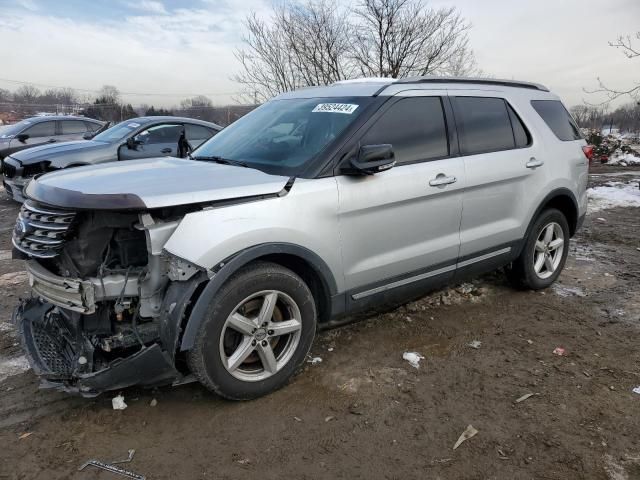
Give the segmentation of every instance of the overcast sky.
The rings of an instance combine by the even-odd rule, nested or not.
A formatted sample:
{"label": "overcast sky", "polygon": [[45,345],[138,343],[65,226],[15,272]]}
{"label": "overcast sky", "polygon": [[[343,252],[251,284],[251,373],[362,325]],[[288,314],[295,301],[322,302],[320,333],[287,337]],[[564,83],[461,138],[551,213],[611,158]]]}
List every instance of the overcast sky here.
{"label": "overcast sky", "polygon": [[[239,68],[232,51],[241,43],[242,19],[252,10],[265,15],[271,3],[267,0],[0,0],[0,36],[3,48],[0,54],[0,87],[14,89],[19,86],[6,80],[16,80],[54,86],[66,86],[94,91],[104,84],[111,84],[128,93],[124,98],[134,104],[147,103],[170,106],[186,96],[206,94],[217,104],[230,103],[239,86],[229,78]],[[480,68],[495,77],[527,80],[546,84],[570,105],[599,99],[583,93],[583,87],[595,87],[599,76],[610,85],[622,88],[640,80],[640,59],[629,60],[606,43],[620,34],[632,34],[640,29],[640,0],[461,0],[457,1],[433,0],[431,6],[455,5],[472,25],[471,40]]]}

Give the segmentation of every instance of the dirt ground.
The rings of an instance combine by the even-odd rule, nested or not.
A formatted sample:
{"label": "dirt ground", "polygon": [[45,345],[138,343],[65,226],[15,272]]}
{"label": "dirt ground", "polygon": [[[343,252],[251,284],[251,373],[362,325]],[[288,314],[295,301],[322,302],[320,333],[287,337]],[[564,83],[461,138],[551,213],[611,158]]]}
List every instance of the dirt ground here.
{"label": "dirt ground", "polygon": [[[588,215],[584,228],[572,242],[568,265],[556,286],[540,293],[510,290],[500,272],[459,287],[441,291],[388,313],[373,315],[357,323],[319,334],[311,353],[323,361],[308,364],[287,387],[266,398],[246,403],[224,402],[196,384],[150,391],[125,389],[126,411],[113,411],[109,394],[90,401],[40,389],[31,370],[0,380],[0,479],[97,479],[124,478],[96,470],[77,471],[88,458],[110,461],[126,457],[129,449],[137,450],[132,462],[123,466],[150,479],[464,479],[601,479],[620,480],[640,478],[640,395],[631,391],[640,384],[640,217],[638,208],[614,208]],[[28,291],[24,275],[5,275],[24,270],[21,263],[6,258],[17,207],[4,198],[0,205],[0,321],[7,322],[17,298]],[[0,322],[0,361],[20,368],[20,353],[11,327]],[[615,167],[593,168],[592,185],[610,181]],[[454,451],[452,446],[469,424],[479,432]],[[417,352],[425,357],[418,370],[403,359],[403,352]],[[615,181],[638,182],[640,171],[615,177]],[[556,347],[565,348],[564,357],[552,353]],[[534,394],[518,403],[523,394]],[[479,348],[468,346],[477,339]]]}

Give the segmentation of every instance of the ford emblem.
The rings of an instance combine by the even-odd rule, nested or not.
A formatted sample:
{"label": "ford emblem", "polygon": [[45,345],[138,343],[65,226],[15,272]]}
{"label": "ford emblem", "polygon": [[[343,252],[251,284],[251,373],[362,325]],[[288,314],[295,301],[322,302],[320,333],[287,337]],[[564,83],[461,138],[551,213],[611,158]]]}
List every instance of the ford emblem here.
{"label": "ford emblem", "polygon": [[28,227],[26,223],[23,219],[18,219],[14,230],[16,235],[19,239],[23,239],[26,235],[28,231]]}

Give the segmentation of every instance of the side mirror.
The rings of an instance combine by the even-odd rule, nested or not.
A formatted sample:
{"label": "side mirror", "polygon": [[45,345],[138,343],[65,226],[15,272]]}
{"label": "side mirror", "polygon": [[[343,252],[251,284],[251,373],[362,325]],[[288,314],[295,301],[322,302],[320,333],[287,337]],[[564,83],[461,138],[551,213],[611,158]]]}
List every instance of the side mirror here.
{"label": "side mirror", "polygon": [[131,137],[127,139],[126,144],[129,149],[133,150],[137,150],[138,145],[141,145],[142,143],[139,139],[138,141],[135,137]]}
{"label": "side mirror", "polygon": [[92,139],[95,135],[95,132],[85,132],[82,137],[84,140],[88,140]]}
{"label": "side mirror", "polygon": [[19,133],[16,137],[20,142],[24,143],[29,137],[29,135],[24,133],[20,134]]}
{"label": "side mirror", "polygon": [[393,148],[391,144],[381,144],[379,145],[368,145],[360,147],[356,156],[349,161],[350,165],[344,170],[346,174],[367,175],[371,175],[382,172],[391,168],[396,164]]}

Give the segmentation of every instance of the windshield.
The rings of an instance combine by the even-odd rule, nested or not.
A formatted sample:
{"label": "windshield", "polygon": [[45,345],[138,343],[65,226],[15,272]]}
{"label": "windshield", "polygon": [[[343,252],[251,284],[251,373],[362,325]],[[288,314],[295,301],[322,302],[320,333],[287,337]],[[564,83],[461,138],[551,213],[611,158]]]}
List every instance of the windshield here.
{"label": "windshield", "polygon": [[297,175],[311,160],[345,131],[371,102],[372,97],[326,98],[273,100],[246,115],[223,130],[191,154],[194,159],[217,159],[238,162],[271,173],[285,175]]}
{"label": "windshield", "polygon": [[19,133],[24,129],[29,126],[33,125],[33,123],[27,120],[24,120],[20,122],[12,125],[9,125],[0,127],[0,138],[12,138]]}
{"label": "windshield", "polygon": [[97,141],[103,142],[110,143],[116,142],[122,140],[126,137],[132,132],[141,126],[141,124],[134,121],[129,120],[117,124],[92,138],[92,140]]}

